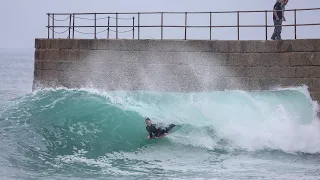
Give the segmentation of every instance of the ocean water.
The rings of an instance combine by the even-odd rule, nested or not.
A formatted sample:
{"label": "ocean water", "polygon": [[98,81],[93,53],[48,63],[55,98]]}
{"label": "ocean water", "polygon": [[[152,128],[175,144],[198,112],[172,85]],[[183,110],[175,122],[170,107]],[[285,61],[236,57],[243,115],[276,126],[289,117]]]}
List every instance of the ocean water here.
{"label": "ocean water", "polygon": [[[307,86],[272,89],[268,91],[257,91],[247,92],[243,90],[187,93],[171,92],[111,92],[88,88],[78,89],[43,89],[32,92],[33,70],[33,50],[0,50],[0,179],[164,179],[232,179],[236,180],[259,179],[320,179],[320,124],[317,115],[318,103],[311,100]],[[144,120],[147,116],[156,123],[179,125],[165,138],[148,140]]]}

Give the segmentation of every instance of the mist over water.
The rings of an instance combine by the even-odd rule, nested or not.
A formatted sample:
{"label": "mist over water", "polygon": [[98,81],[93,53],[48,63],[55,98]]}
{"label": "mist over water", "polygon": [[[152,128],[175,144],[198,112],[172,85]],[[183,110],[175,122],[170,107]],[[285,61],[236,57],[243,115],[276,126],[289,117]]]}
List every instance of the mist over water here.
{"label": "mist over water", "polygon": [[[18,82],[13,77],[6,80],[6,86],[1,88],[0,121],[0,141],[1,145],[0,160],[0,174],[6,179],[170,179],[299,179],[317,179],[319,174],[320,130],[319,120],[317,116],[318,104],[311,100],[307,86],[274,89],[267,91],[256,91],[248,92],[239,90],[185,93],[173,92],[156,92],[138,91],[134,92],[116,91],[105,91],[87,88],[81,89],[67,89],[63,88],[47,89],[30,92],[28,88],[33,76],[27,81]],[[148,116],[154,123],[173,124],[177,125],[169,135],[162,139],[146,140],[147,134],[144,120]],[[33,71],[32,60],[21,60],[31,58],[26,55],[21,56],[10,55],[11,59],[26,64],[20,69],[4,67],[20,76]],[[20,83],[20,88],[5,88],[15,86]],[[7,64],[8,60],[2,60],[1,64]]]}

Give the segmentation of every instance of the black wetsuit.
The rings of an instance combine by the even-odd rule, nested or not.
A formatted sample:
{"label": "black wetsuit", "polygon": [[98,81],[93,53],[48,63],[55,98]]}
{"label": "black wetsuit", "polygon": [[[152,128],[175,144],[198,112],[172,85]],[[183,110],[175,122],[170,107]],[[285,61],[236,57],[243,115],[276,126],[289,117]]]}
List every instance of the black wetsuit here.
{"label": "black wetsuit", "polygon": [[150,138],[158,137],[164,135],[164,133],[168,133],[172,128],[176,126],[177,125],[171,124],[167,127],[166,128],[158,127],[158,128],[153,124],[150,126],[146,126],[146,130],[148,131]]}

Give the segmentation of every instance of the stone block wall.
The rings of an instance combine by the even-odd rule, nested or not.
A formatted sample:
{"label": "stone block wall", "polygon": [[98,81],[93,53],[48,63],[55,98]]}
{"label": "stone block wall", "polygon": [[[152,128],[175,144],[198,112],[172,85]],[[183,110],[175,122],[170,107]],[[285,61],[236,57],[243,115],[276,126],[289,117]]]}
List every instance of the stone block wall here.
{"label": "stone block wall", "polygon": [[108,90],[119,90],[134,91],[138,90],[157,91],[191,92],[196,91],[212,91],[229,89],[256,90],[264,90],[281,87],[307,85],[313,99],[320,100],[320,39],[272,41],[220,41],[198,40],[109,40],[101,39],[97,40],[91,39],[35,39],[35,52],[34,89],[45,87],[64,87],[73,88],[90,87]]}

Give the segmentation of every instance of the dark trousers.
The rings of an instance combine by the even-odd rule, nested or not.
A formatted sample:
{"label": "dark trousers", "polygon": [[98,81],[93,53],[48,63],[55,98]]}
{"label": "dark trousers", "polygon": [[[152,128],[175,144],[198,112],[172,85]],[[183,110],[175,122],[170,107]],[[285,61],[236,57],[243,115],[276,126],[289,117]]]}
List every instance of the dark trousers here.
{"label": "dark trousers", "polygon": [[280,20],[274,20],[274,24],[275,26],[273,34],[271,38],[273,40],[281,40],[282,23],[282,19],[278,19]]}

